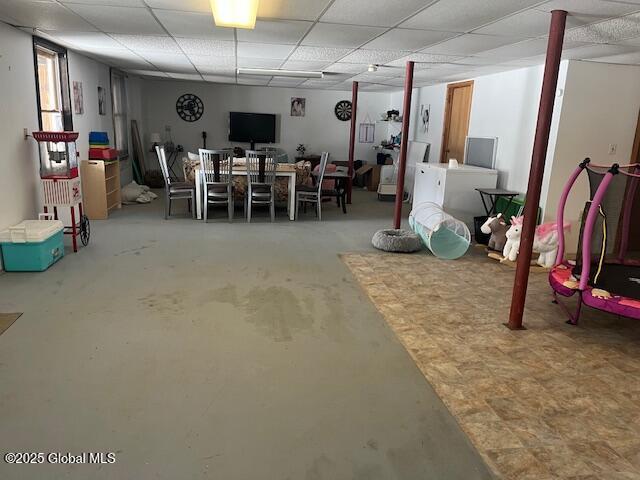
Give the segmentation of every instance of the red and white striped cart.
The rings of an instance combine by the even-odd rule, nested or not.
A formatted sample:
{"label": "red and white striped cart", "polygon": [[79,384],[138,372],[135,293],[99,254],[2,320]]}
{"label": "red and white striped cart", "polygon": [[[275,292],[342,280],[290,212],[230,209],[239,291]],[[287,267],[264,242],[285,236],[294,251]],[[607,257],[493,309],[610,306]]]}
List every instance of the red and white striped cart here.
{"label": "red and white striped cart", "polygon": [[78,175],[78,155],[75,141],[78,137],[78,132],[33,132],[33,138],[39,142],[40,164],[40,171],[43,193],[44,212],[48,213],[52,208],[54,218],[58,220],[58,207],[70,208],[71,225],[64,228],[64,233],[72,236],[73,251],[77,253],[77,237],[79,236],[83,245],[87,246],[90,236],[90,224],[87,216],[83,214],[82,203],[81,181]]}

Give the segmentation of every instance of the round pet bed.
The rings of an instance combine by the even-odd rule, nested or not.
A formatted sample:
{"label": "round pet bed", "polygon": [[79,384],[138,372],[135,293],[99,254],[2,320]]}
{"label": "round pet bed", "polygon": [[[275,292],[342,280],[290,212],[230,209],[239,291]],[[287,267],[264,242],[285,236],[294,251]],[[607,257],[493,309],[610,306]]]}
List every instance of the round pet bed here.
{"label": "round pet bed", "polygon": [[376,232],[372,239],[372,245],[377,249],[389,252],[406,253],[410,253],[418,251],[422,248],[422,243],[420,237],[412,231],[399,229],[384,229]]}

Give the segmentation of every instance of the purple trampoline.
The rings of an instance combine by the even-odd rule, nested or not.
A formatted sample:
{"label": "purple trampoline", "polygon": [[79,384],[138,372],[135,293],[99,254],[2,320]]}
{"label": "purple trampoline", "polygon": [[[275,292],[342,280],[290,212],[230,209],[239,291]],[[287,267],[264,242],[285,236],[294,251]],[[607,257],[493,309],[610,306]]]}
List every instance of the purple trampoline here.
{"label": "purple trampoline", "polygon": [[[564,226],[564,212],[568,196],[577,179],[584,171],[588,176],[590,187],[590,199],[586,204],[582,221],[577,253],[575,262],[564,261],[565,241],[563,227],[558,228],[559,247],[555,265],[549,275],[549,281],[554,291],[554,297],[569,315],[569,323],[577,324],[583,303],[591,307],[626,317],[640,319],[640,233],[638,229],[640,222],[640,164],[602,166],[591,164],[589,159],[585,159],[575,170],[565,185],[559,204],[557,216],[557,225]],[[565,305],[558,301],[558,295],[569,297],[578,293],[578,302],[575,312],[570,311]]]}

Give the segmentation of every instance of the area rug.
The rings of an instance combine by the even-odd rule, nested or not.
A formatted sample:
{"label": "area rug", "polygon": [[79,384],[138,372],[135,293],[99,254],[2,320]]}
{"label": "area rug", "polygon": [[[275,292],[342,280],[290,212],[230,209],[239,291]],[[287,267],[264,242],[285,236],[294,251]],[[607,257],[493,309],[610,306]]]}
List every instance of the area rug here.
{"label": "area rug", "polygon": [[0,313],[0,336],[23,314],[21,313]]}
{"label": "area rug", "polygon": [[524,331],[511,331],[502,325],[508,317],[514,270],[473,252],[457,261],[444,261],[425,254],[407,255],[372,253],[342,255],[343,260],[487,463],[502,479],[573,479],[640,479],[640,322],[584,308],[580,326],[568,326],[561,308],[551,303],[551,292],[544,272],[530,276]]}

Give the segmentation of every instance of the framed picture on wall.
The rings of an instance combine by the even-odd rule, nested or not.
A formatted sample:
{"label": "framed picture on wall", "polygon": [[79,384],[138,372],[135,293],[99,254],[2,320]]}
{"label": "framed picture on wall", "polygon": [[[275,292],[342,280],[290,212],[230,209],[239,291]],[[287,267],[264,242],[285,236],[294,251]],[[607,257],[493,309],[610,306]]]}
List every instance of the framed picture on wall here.
{"label": "framed picture on wall", "polygon": [[374,143],[375,127],[375,123],[361,123],[359,126],[359,143]]}
{"label": "framed picture on wall", "polygon": [[98,95],[98,111],[99,115],[106,115],[106,92],[104,88],[100,86],[97,87]]}
{"label": "framed picture on wall", "polygon": [[300,117],[305,117],[305,109],[306,99],[299,97],[291,97],[291,116]]}
{"label": "framed picture on wall", "polygon": [[77,81],[73,81],[73,94],[74,114],[84,114],[83,90],[83,86],[82,82]]}

